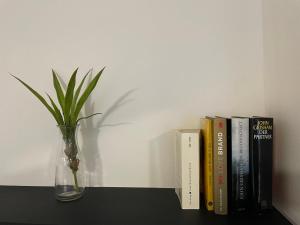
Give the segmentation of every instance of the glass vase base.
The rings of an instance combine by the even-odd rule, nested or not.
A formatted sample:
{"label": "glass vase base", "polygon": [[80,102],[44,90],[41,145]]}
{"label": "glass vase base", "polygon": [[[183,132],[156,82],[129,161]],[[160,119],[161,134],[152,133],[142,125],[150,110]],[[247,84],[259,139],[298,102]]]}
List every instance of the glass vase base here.
{"label": "glass vase base", "polygon": [[[84,192],[82,188],[81,187],[78,191],[74,190],[74,188],[70,186],[68,187],[63,187],[65,186],[58,188],[56,186],[56,198],[58,201],[67,202],[73,201],[78,199],[82,197]],[[57,190],[60,189],[60,191]]]}

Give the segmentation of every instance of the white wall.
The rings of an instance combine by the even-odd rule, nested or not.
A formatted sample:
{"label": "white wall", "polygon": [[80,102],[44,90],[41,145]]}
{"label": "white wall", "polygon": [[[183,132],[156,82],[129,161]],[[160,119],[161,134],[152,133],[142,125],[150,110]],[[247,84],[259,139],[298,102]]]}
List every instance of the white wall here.
{"label": "white wall", "polygon": [[263,0],[264,55],[265,67],[265,84],[266,110],[267,114],[273,115],[275,119],[275,128],[274,181],[274,204],[296,224],[300,224],[300,197],[299,193],[300,187],[300,148],[299,150],[300,142],[299,130],[300,124],[299,113],[300,109],[299,105],[300,101],[300,65],[299,61],[300,57],[300,0]]}
{"label": "white wall", "polygon": [[0,170],[0,185],[53,185],[53,177],[55,144],[58,140],[55,123],[48,113],[32,95],[8,75],[8,71],[19,76],[41,92],[47,91],[53,95],[51,80],[51,68],[55,68],[65,80],[78,65],[82,74],[92,66],[95,72],[103,66],[107,66],[99,87],[95,90],[88,106],[88,112],[92,109],[106,113],[103,119],[99,118],[88,124],[89,132],[85,131],[83,148],[89,164],[88,168],[92,185],[115,186],[134,186],[173,187],[173,140],[169,130],[176,128],[198,128],[200,117],[207,114],[216,115],[248,115],[264,113],[263,83],[262,26],[261,0],[246,1],[234,0],[190,0],[184,1],[174,0],[154,1],[138,0],[116,1],[112,0],[90,1],[33,1],[0,0],[0,103],[0,141],[1,145]]}

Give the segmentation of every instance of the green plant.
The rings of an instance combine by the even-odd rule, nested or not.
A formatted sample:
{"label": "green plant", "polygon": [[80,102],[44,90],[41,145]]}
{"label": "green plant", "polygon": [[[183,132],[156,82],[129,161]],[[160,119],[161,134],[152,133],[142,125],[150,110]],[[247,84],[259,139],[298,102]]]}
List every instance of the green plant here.
{"label": "green plant", "polygon": [[55,103],[51,96],[47,94],[50,104],[40,94],[19,78],[11,74],[10,75],[12,76],[25,86],[31,93],[35,95],[51,114],[54,118],[62,134],[65,143],[65,147],[64,151],[68,159],[68,166],[72,171],[74,178],[74,184],[75,190],[79,190],[76,173],[78,169],[79,164],[79,160],[77,157],[78,150],[75,141],[75,136],[77,125],[80,120],[89,118],[93,116],[102,113],[95,113],[91,115],[84,117],[79,118],[80,112],[86,101],[96,86],[100,77],[105,68],[99,71],[96,75],[87,85],[85,89],[81,95],[81,90],[87,76],[89,72],[83,77],[77,88],[75,88],[76,84],[76,78],[78,67],[72,74],[70,78],[65,92],[62,88],[61,84],[59,81],[58,76],[54,70],[52,70],[53,81],[53,85],[55,90],[59,106]]}

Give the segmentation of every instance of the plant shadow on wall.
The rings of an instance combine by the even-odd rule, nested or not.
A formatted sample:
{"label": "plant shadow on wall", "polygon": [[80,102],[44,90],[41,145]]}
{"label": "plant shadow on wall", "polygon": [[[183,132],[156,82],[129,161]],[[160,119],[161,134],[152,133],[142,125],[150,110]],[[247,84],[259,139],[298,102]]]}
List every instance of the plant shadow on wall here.
{"label": "plant shadow on wall", "polygon": [[[85,159],[85,163],[87,171],[87,184],[90,186],[103,186],[103,161],[101,155],[101,149],[99,145],[98,140],[102,127],[113,127],[132,124],[130,122],[126,122],[112,123],[110,124],[104,123],[107,118],[117,110],[121,107],[135,100],[129,97],[138,90],[137,88],[129,90],[122,95],[101,115],[97,117],[91,118],[87,120],[82,120],[80,123],[80,130],[82,137],[82,143],[80,143],[81,149],[83,153]],[[90,98],[88,98],[85,104],[84,109],[84,115],[91,115],[95,113],[95,102]],[[63,87],[66,91],[67,85],[63,80],[58,74],[58,77]],[[89,76],[87,81],[90,82],[92,78],[93,68],[88,71]],[[99,122],[94,122],[97,120]],[[83,115],[80,116],[83,117]]]}
{"label": "plant shadow on wall", "polygon": [[[127,125],[132,124],[129,122],[109,123],[105,123],[106,119],[112,114],[116,112],[119,108],[135,100],[129,97],[138,89],[131,89],[122,95],[101,115],[99,119],[97,118],[82,121],[80,125],[81,129],[82,141],[81,148],[84,155],[86,162],[87,174],[88,184],[91,186],[103,186],[103,160],[101,154],[101,149],[99,145],[98,138],[103,127],[113,127]],[[85,115],[90,115],[94,113],[95,103],[90,97],[85,105],[84,112]]]}

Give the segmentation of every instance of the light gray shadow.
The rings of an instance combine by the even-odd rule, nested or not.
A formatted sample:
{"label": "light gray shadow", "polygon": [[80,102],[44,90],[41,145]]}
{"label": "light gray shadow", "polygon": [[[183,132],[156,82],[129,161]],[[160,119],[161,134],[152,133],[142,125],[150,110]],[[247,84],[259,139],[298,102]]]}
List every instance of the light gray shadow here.
{"label": "light gray shadow", "polygon": [[149,156],[150,160],[149,167],[150,175],[149,177],[151,186],[160,187],[166,187],[173,188],[175,184],[175,168],[174,170],[175,162],[175,145],[176,147],[175,131],[169,131],[151,140],[149,146]]}
{"label": "light gray shadow", "polygon": [[[122,122],[110,124],[104,124],[105,120],[113,113],[122,106],[131,102],[134,99],[128,99],[129,95],[131,95],[136,89],[128,91],[120,97],[101,115],[96,115],[96,116],[80,122],[82,138],[82,143],[81,147],[83,154],[85,158],[88,178],[88,186],[103,186],[103,162],[99,146],[98,139],[100,132],[101,128],[106,126],[113,127],[131,124],[128,122]],[[84,108],[84,112],[85,116],[90,115],[97,112],[94,111],[95,107],[95,102],[92,102],[91,98],[89,98],[86,103]],[[98,122],[94,124],[94,120],[98,120]],[[89,81],[91,80],[91,76],[89,76]]]}
{"label": "light gray shadow", "polygon": [[132,89],[126,92],[120,97],[116,100],[114,104],[111,105],[108,109],[103,115],[99,121],[98,121],[96,126],[99,128],[107,126],[117,126],[127,124],[131,124],[127,122],[126,122],[110,124],[104,124],[104,122],[110,114],[111,114],[119,108],[135,100],[133,99],[128,99],[129,96],[136,91],[138,90],[136,89]]}

